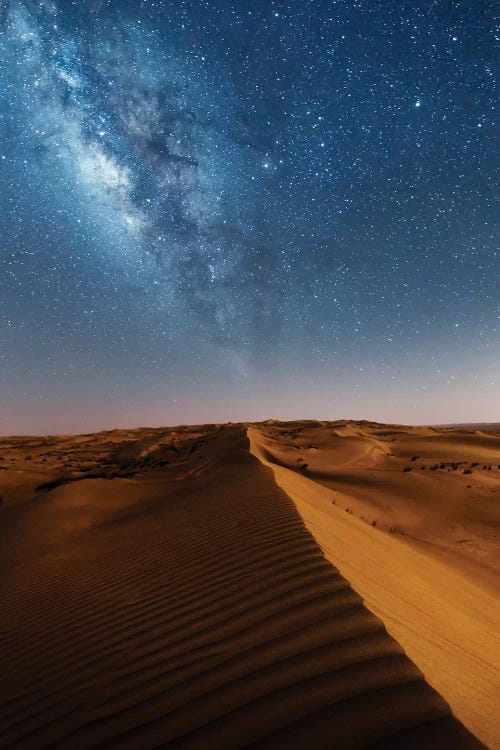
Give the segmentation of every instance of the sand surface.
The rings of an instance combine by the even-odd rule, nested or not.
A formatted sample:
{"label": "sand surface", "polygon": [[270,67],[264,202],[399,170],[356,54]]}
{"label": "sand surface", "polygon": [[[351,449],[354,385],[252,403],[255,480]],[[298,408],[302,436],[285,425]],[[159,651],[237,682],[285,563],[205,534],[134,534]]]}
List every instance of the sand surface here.
{"label": "sand surface", "polygon": [[[0,694],[0,748],[8,748],[201,748],[478,748],[483,746],[452,714],[449,707],[349,583],[340,565],[332,564],[331,518],[323,519],[322,499],[309,503],[326,532],[322,539],[291,491],[292,499],[278,485],[273,470],[250,452],[246,426],[210,426],[120,431],[72,437],[1,439],[0,632],[2,647],[2,690]],[[342,519],[406,549],[408,545],[340,511],[328,501]],[[281,469],[319,492],[332,492],[296,470]],[[270,438],[265,431],[251,431],[255,451]],[[375,582],[380,572],[381,590],[389,584],[386,571],[371,571]],[[347,536],[339,534],[340,556],[344,555]],[[487,562],[496,559],[488,547]]]}
{"label": "sand surface", "polygon": [[253,452],[274,470],[277,482],[295,502],[298,511],[325,554],[363,598],[370,610],[377,614],[430,682],[448,701],[457,717],[491,748],[500,748],[500,577],[499,573],[500,531],[500,435],[467,430],[441,430],[356,423],[275,423],[249,429]]}

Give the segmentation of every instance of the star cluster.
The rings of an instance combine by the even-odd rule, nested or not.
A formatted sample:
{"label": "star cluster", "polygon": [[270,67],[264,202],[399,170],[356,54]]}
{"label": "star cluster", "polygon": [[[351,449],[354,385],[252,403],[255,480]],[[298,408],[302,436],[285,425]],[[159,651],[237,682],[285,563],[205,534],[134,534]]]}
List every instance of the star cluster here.
{"label": "star cluster", "polygon": [[[487,405],[499,397],[498,110],[496,89],[499,31],[492,1],[431,0],[426,3],[390,0],[242,1],[4,0],[0,6],[0,184],[2,200],[0,215],[0,369],[7,408],[2,429],[43,431],[50,413],[55,429],[79,429],[80,424],[190,421],[265,417],[276,407],[282,416],[359,416],[417,421],[459,420],[489,418]],[[477,398],[464,408],[473,387]]]}

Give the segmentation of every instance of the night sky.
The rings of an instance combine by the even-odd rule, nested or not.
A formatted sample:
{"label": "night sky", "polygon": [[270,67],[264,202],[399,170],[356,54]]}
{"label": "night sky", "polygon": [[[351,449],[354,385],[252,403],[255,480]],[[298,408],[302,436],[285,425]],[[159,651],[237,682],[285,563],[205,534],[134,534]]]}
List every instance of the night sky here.
{"label": "night sky", "polygon": [[0,433],[83,431],[110,427],[271,418],[361,418],[405,422],[500,421],[499,121],[498,110],[499,34],[495,0],[288,0],[192,0],[0,0]]}

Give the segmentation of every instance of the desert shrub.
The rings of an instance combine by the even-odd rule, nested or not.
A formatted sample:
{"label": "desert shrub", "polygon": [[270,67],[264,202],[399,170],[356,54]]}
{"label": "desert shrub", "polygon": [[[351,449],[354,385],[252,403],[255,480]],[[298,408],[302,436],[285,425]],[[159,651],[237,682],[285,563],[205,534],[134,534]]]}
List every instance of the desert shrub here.
{"label": "desert shrub", "polygon": [[464,469],[463,474],[472,474],[472,469],[470,468],[466,468],[468,469]]}
{"label": "desert shrub", "polygon": [[412,471],[412,467],[405,467],[403,470],[403,472],[410,472]]}

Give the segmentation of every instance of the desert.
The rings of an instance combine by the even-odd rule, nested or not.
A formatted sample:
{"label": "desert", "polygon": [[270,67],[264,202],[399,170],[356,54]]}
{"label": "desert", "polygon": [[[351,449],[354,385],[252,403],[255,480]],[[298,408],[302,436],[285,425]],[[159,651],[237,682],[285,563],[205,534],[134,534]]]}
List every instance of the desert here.
{"label": "desert", "polygon": [[3,683],[0,712],[1,748],[316,748],[500,748],[499,596],[500,428],[410,427],[371,422],[269,421],[260,423],[144,428],[71,436],[1,438],[0,445]]}

